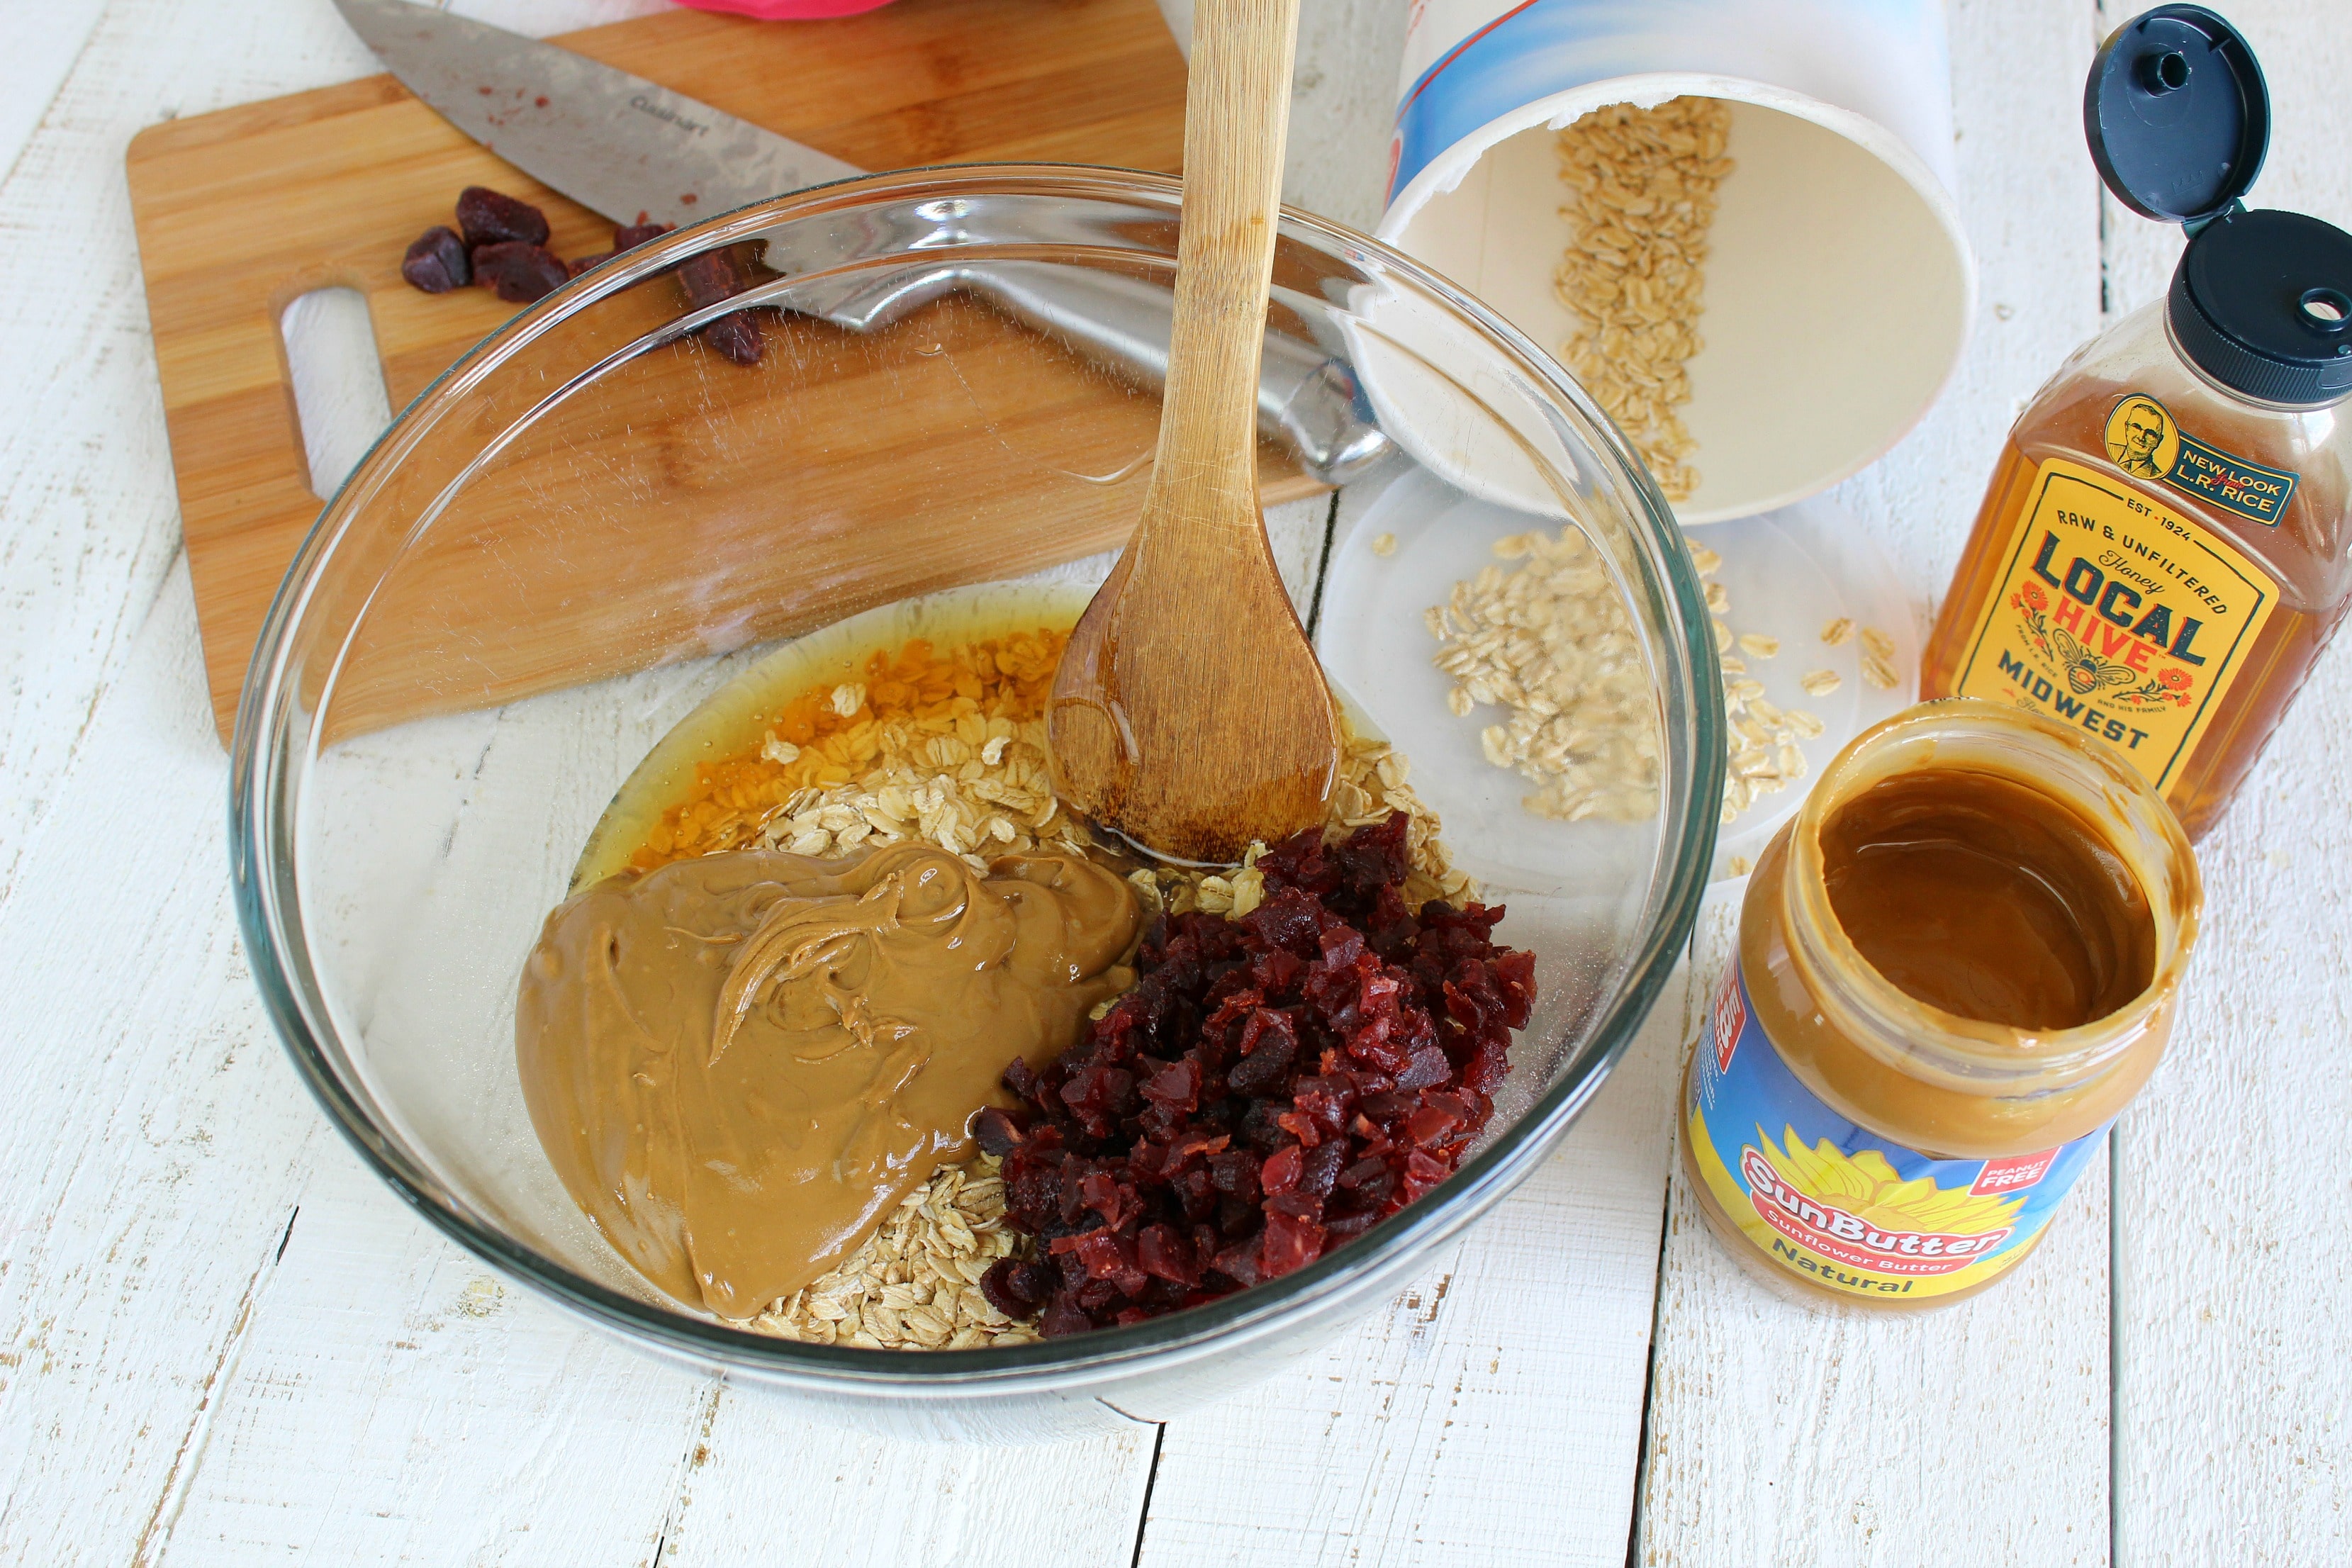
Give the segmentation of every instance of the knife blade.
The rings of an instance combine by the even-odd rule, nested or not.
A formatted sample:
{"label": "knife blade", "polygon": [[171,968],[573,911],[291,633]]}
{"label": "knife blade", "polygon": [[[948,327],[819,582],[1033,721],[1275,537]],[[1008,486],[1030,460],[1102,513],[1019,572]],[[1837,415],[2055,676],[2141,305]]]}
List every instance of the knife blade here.
{"label": "knife blade", "polygon": [[682,226],[765,198],[868,172],[655,83],[572,51],[405,0],[334,0],[344,18],[406,88],[468,136],[546,184],[620,225],[656,220]]}
{"label": "knife blade", "polygon": [[[406,0],[333,0],[340,13],[389,69],[417,98],[498,157],[619,225],[657,220],[685,226],[751,203],[868,172],[646,79],[567,49]],[[1156,283],[1085,267],[1041,261],[982,261],[937,251],[878,279],[871,274],[801,288],[778,304],[859,332],[877,331],[946,291],[974,293],[1014,320],[1120,375],[1156,390],[1164,382],[1173,291]],[[1392,452],[1349,365],[1316,343],[1269,329],[1261,370],[1257,424],[1319,481],[1339,484]]]}

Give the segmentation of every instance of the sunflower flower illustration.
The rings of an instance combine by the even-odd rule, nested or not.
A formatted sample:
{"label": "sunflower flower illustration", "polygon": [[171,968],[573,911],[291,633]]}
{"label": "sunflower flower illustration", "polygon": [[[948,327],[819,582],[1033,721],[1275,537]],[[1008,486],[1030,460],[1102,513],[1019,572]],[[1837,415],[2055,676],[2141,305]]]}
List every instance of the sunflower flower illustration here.
{"label": "sunflower flower illustration", "polygon": [[1970,1237],[2010,1227],[2024,1204],[2024,1197],[1972,1194],[1967,1185],[1944,1190],[1927,1176],[1904,1179],[1875,1149],[1847,1155],[1824,1138],[1809,1149],[1792,1126],[1784,1127],[1785,1150],[1759,1128],[1759,1138],[1767,1158],[1795,1185],[1832,1204],[1881,1232],[1930,1232]]}

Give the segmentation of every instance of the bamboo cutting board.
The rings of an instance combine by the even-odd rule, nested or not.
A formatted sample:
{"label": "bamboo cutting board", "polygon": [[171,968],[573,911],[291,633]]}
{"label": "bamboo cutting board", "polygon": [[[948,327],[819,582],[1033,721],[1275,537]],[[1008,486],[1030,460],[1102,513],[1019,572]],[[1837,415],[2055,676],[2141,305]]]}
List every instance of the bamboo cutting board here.
{"label": "bamboo cutting board", "polygon": [[[448,216],[459,188],[488,184],[543,206],[562,257],[606,249],[610,225],[505,165],[382,76],[151,128],[132,141],[128,170],[211,694],[226,738],[257,633],[286,564],[321,507],[307,470],[278,321],[290,300],[319,287],[350,286],[364,294],[394,410],[515,310],[482,289],[429,297],[406,287],[396,269],[408,241]],[[774,517],[756,507],[717,507],[694,521],[701,558],[667,575],[639,556],[603,563],[550,550],[528,605],[484,586],[483,560],[517,561],[550,500],[548,476],[514,475],[506,510],[487,501],[402,569],[415,589],[372,608],[362,641],[376,651],[338,693],[337,730],[494,702],[680,656],[659,628],[681,595],[710,592],[710,562],[726,562],[740,637],[781,636],[914,591],[1026,571],[1115,545],[1130,527],[1141,492],[1137,483],[1024,485],[1048,469],[1015,462],[991,474],[948,527],[921,515],[779,540]],[[572,34],[562,42],[875,171],[952,161],[1082,161],[1173,172],[1181,156],[1184,68],[1154,0],[905,0],[845,21],[774,25],[683,10]],[[770,327],[771,354],[817,378],[815,415],[835,433],[884,431],[908,397],[985,385],[1015,446],[1134,448],[1156,417],[1156,399],[1113,409],[1067,357],[963,300],[930,308],[948,362],[937,386],[824,339],[835,330],[795,318]],[[811,482],[862,492],[896,483],[884,436],[863,437],[866,459]],[[917,513],[947,493],[941,453],[925,452],[932,469],[902,498]],[[452,677],[445,651],[457,643],[499,649]],[[633,439],[659,442],[664,398],[654,392]],[[686,410],[667,437],[690,446],[709,411]]]}

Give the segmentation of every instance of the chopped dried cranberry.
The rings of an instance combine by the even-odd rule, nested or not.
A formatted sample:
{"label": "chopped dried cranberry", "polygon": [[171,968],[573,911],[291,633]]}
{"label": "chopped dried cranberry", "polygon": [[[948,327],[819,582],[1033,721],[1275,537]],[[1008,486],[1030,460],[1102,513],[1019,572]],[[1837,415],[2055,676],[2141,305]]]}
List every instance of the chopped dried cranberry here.
{"label": "chopped dried cranberry", "polygon": [[1244,1288],[1257,1284],[1263,1277],[1259,1259],[1260,1237],[1254,1236],[1219,1252],[1214,1258],[1213,1268]]}
{"label": "chopped dried cranberry", "polygon": [[1262,1190],[1270,1194],[1286,1193],[1297,1185],[1304,1169],[1305,1150],[1294,1145],[1276,1152],[1265,1162],[1259,1174]]}
{"label": "chopped dried cranberry", "polygon": [[1025,1140],[1023,1130],[1005,1110],[990,1106],[978,1112],[971,1122],[971,1132],[982,1152],[992,1157],[1002,1158]]}
{"label": "chopped dried cranberry", "polygon": [[1512,1030],[1524,1025],[1536,994],[1532,958],[1492,943],[1499,909],[1403,906],[1404,818],[1395,816],[1329,845],[1307,832],[1260,857],[1268,897],[1240,921],[1195,911],[1154,922],[1139,951],[1139,981],[1076,1046],[1041,1070],[1016,1062],[1003,1080],[1034,1113],[1003,1154],[1008,1221],[1045,1245],[1025,1297],[992,1268],[992,1302],[1044,1305],[1040,1331],[1055,1335],[1144,1320],[1302,1268],[1444,1181],[1490,1117]]}
{"label": "chopped dried cranberry", "polygon": [[1089,1331],[1096,1326],[1088,1313],[1074,1302],[1057,1298],[1045,1311],[1039,1321],[1039,1331],[1044,1337],[1052,1338]]}
{"label": "chopped dried cranberry", "polygon": [[1265,1278],[1277,1278],[1316,1260],[1323,1249],[1326,1234],[1319,1224],[1279,1212],[1268,1212],[1260,1264]]}
{"label": "chopped dried cranberry", "polygon": [[469,250],[509,241],[536,247],[544,245],[551,233],[544,214],[537,207],[485,186],[467,186],[460,194],[455,209],[459,226]]}
{"label": "chopped dried cranberry", "polygon": [[1156,1224],[1144,1227],[1138,1237],[1138,1262],[1145,1272],[1175,1284],[1190,1287],[1198,1283],[1199,1270],[1191,1245],[1169,1225]]}
{"label": "chopped dried cranberry", "polygon": [[1248,1149],[1237,1149],[1213,1156],[1209,1163],[1212,1178],[1216,1190],[1226,1194],[1254,1201],[1260,1188],[1261,1159]]}
{"label": "chopped dried cranberry", "polygon": [[[753,282],[748,268],[732,247],[701,253],[680,264],[677,272],[690,306],[698,310],[741,292]],[[758,363],[763,353],[763,334],[754,317],[740,312],[719,318],[702,330],[707,342],[732,362],[746,365]]]}
{"label": "chopped dried cranberry", "polygon": [[1444,1050],[1432,1044],[1414,1052],[1407,1065],[1396,1076],[1395,1082],[1400,1090],[1419,1089],[1444,1082],[1452,1075],[1453,1068]]}
{"label": "chopped dried cranberry", "polygon": [[1185,1058],[1144,1082],[1140,1091],[1145,1098],[1172,1109],[1191,1111],[1197,1106],[1201,1077],[1198,1060]]}
{"label": "chopped dried cranberry", "polygon": [[569,279],[571,273],[565,263],[537,244],[516,241],[483,245],[474,249],[470,258],[477,281],[493,289],[499,299],[515,303],[529,303],[540,300]]}
{"label": "chopped dried cranberry", "polygon": [[[1050,1299],[1052,1276],[1036,1264],[1009,1258],[998,1260],[982,1275],[980,1284],[983,1295],[995,1309],[1009,1317],[1026,1318]],[[1034,1288],[1042,1281],[1044,1289]]]}
{"label": "chopped dried cranberry", "polygon": [[698,309],[715,303],[743,291],[749,281],[731,249],[722,248],[698,253],[679,265],[677,275],[691,306]]}
{"label": "chopped dried cranberry", "polygon": [[404,280],[424,292],[438,294],[467,286],[472,282],[472,268],[467,248],[457,234],[445,226],[429,228],[406,250],[400,270]]}
{"label": "chopped dried cranberry", "polygon": [[615,253],[609,251],[573,258],[567,263],[570,275],[576,278],[611,259]]}
{"label": "chopped dried cranberry", "polygon": [[764,336],[756,320],[744,311],[719,318],[703,330],[704,340],[732,363],[747,367],[761,363],[764,350]]}
{"label": "chopped dried cranberry", "polygon": [[645,223],[616,227],[614,232],[613,249],[614,253],[625,251],[673,230],[674,226],[667,223]]}
{"label": "chopped dried cranberry", "polygon": [[1301,1192],[1319,1199],[1329,1196],[1336,1184],[1336,1179],[1349,1151],[1344,1141],[1333,1139],[1305,1153],[1297,1187]]}

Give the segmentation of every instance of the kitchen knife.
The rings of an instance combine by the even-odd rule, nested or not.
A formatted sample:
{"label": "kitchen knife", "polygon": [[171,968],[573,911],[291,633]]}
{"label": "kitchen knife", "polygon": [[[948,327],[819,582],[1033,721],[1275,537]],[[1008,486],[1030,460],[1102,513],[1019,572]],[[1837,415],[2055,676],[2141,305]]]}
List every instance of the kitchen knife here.
{"label": "kitchen knife", "polygon": [[[499,157],[619,225],[648,220],[688,225],[776,195],[867,172],[646,79],[563,48],[405,0],[334,0],[341,14],[396,78],[423,101]],[[830,291],[796,290],[790,307],[860,332],[877,330],[945,292],[967,291],[1097,363],[1156,389],[1163,379],[1174,297],[1168,288],[1145,279],[1053,262],[958,260],[950,249],[877,280],[866,275]],[[1286,446],[1315,479],[1339,484],[1392,448],[1374,423],[1350,368],[1312,342],[1268,330],[1257,405],[1261,432]]]}

